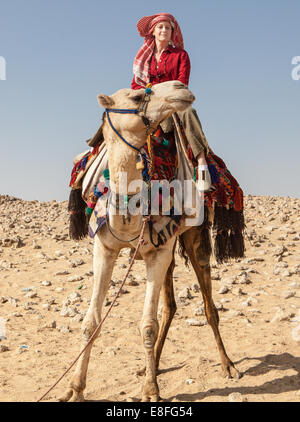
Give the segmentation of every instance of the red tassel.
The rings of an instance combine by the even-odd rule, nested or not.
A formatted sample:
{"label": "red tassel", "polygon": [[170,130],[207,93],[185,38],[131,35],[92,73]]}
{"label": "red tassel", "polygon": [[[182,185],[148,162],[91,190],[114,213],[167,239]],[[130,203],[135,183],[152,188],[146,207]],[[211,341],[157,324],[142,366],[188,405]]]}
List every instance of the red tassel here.
{"label": "red tassel", "polygon": [[218,191],[216,197],[218,205],[224,206],[227,205],[227,198],[226,193],[222,185],[220,184],[218,188]]}
{"label": "red tassel", "polygon": [[241,211],[243,208],[243,192],[240,187],[238,187],[235,189],[234,202],[234,210],[237,211]]}

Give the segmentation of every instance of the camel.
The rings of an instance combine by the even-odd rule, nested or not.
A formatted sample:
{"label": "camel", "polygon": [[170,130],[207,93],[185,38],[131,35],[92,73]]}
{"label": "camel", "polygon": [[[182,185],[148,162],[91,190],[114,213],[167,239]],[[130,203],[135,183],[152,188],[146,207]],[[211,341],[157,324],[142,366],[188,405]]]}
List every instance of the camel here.
{"label": "camel", "polygon": [[[149,238],[149,231],[146,225],[144,237],[145,242],[140,247],[139,252],[146,265],[147,278],[145,299],[143,313],[140,325],[140,331],[145,352],[145,373],[141,401],[156,401],[160,399],[157,378],[159,361],[166,336],[176,309],[176,304],[173,289],[174,254],[177,235],[181,235],[181,241],[196,273],[204,301],[206,317],[214,333],[221,360],[224,376],[240,378],[240,374],[226,353],[218,327],[219,320],[217,310],[213,302],[212,295],[210,271],[210,255],[203,251],[199,242],[202,226],[183,227],[163,245],[158,248],[154,247]],[[148,126],[147,132],[144,121],[139,114],[110,114],[111,121],[115,129],[132,145],[139,148],[145,144],[148,132],[154,131],[160,123],[175,112],[184,110],[191,105],[195,98],[188,88],[179,81],[170,81],[153,86],[149,98],[143,89],[139,90],[123,89],[110,96],[98,95],[98,103],[106,109],[134,109],[148,99],[146,114]],[[112,212],[109,207],[109,220],[110,230],[105,224],[95,236],[93,258],[94,282],[90,305],[82,324],[82,339],[81,350],[86,346],[92,334],[101,320],[102,307],[108,290],[115,262],[121,249],[136,247],[138,240],[131,240],[138,236],[141,229],[142,215],[132,215],[125,225],[122,216]],[[121,141],[110,125],[106,116],[103,128],[103,133],[107,148],[110,179],[117,187],[121,172],[127,172],[127,184],[142,178],[142,172],[136,165],[138,152]],[[86,386],[86,376],[92,345],[92,341],[79,359],[73,375],[66,391],[59,401],[84,401],[83,392]],[[157,315],[160,292],[163,299],[162,321],[159,328]]]}

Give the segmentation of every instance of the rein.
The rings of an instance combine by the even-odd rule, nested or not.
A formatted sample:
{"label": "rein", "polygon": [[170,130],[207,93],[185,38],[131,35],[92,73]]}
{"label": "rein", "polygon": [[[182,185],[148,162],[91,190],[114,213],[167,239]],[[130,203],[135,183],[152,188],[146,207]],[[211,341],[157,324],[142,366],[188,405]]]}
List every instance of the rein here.
{"label": "rein", "polygon": [[107,108],[105,109],[108,119],[110,125],[113,130],[122,141],[130,147],[135,150],[142,155],[141,150],[128,142],[117,130],[113,125],[110,118],[109,113],[127,114],[131,114],[140,115],[146,128],[146,134],[149,135],[149,130],[151,126],[151,123],[149,119],[146,115],[148,104],[150,100],[151,89],[152,85],[148,83],[145,90],[146,96],[145,94],[144,100],[139,109],[121,109]]}
{"label": "rein", "polygon": [[[146,162],[145,155],[141,150],[141,149],[136,147],[127,141],[118,131],[114,126],[111,121],[109,113],[127,114],[131,114],[140,115],[146,128],[146,133],[148,136],[148,147],[150,147],[151,141],[149,133],[149,130],[151,126],[151,122],[146,116],[147,107],[150,100],[151,88],[152,84],[148,84],[145,90],[146,96],[145,94],[144,100],[139,109],[123,109],[107,108],[105,109],[108,121],[112,129],[121,140],[128,146],[138,152],[140,158],[137,163],[137,168],[141,168],[139,164],[140,161]],[[140,236],[138,235],[132,239],[127,240],[118,238],[113,232],[111,228],[107,218],[106,219],[106,224],[112,236],[119,241],[126,242],[130,242],[135,240]],[[152,164],[150,167],[150,172],[152,172]],[[108,200],[108,205],[110,202],[111,195]]]}

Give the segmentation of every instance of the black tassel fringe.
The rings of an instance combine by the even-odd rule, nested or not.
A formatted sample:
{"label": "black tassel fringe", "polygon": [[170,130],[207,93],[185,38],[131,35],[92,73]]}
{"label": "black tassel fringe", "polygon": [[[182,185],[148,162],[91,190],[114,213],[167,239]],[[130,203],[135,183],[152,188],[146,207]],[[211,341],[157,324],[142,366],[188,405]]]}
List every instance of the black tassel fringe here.
{"label": "black tassel fringe", "polygon": [[85,201],[82,198],[82,189],[76,189],[71,191],[69,196],[68,209],[70,213],[69,230],[69,235],[71,239],[78,240],[82,239],[88,235],[88,220],[85,213],[86,205]]}

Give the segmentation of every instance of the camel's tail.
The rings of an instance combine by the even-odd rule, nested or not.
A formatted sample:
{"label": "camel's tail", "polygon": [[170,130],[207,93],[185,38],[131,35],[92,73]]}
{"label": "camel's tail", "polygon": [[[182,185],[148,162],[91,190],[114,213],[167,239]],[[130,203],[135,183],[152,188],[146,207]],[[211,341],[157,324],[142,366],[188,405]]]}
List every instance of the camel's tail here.
{"label": "camel's tail", "polygon": [[72,189],[70,193],[68,205],[68,211],[70,212],[69,233],[70,238],[76,240],[80,240],[88,235],[88,221],[87,217],[85,213],[86,205],[85,201],[82,198],[82,189],[81,188],[77,189]]}
{"label": "camel's tail", "polygon": [[[216,206],[214,210],[214,221],[212,227],[213,236],[212,237],[214,254],[218,264],[234,259],[243,258],[245,254],[244,232],[245,226],[243,210],[236,211],[232,208],[228,210],[223,207]],[[208,221],[208,215],[207,208],[205,205],[205,216],[200,236],[200,240],[201,254],[210,255],[212,251],[210,232],[210,225]],[[185,264],[188,265],[189,261],[182,235],[179,238],[179,255],[185,260]]]}

